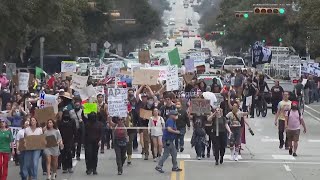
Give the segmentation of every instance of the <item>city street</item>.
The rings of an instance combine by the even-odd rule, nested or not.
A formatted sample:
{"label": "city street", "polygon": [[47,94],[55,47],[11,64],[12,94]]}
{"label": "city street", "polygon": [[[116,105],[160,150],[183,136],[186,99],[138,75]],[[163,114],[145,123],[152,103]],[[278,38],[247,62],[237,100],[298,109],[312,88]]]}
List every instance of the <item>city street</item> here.
{"label": "city street", "polygon": [[[135,180],[151,178],[155,180],[161,180],[165,179],[176,180],[193,180],[200,177],[206,179],[212,178],[235,179],[233,178],[248,180],[263,179],[284,180],[315,180],[319,178],[320,172],[320,155],[318,151],[320,148],[320,113],[314,110],[320,108],[320,103],[315,103],[311,105],[308,105],[304,117],[307,127],[307,134],[301,134],[299,147],[297,152],[298,156],[294,157],[288,154],[288,151],[278,148],[279,144],[278,138],[277,129],[274,125],[274,115],[272,115],[269,108],[267,118],[257,117],[249,120],[250,125],[255,133],[253,137],[246,130],[247,143],[243,148],[241,159],[237,162],[230,161],[230,150],[226,150],[225,162],[223,165],[215,166],[213,157],[200,160],[196,160],[195,150],[190,147],[191,131],[187,132],[186,139],[185,151],[178,154],[178,160],[183,171],[178,173],[170,172],[171,168],[171,163],[170,159],[167,160],[164,167],[165,173],[161,174],[154,170],[156,163],[152,160],[144,161],[139,152],[134,152],[133,158],[133,163],[130,167],[125,165],[123,176],[117,176],[115,154],[113,150],[106,151],[105,154],[99,154],[98,172],[98,176],[91,176],[90,179],[102,180],[105,179],[130,179]],[[83,158],[80,162],[74,161],[74,174],[70,175],[61,175],[61,171],[59,171],[58,180],[85,180],[89,178],[85,173],[85,162]],[[9,173],[9,180],[19,179],[19,168],[14,166],[14,162],[10,162]],[[41,172],[41,167],[39,167],[39,179],[45,179]]]}

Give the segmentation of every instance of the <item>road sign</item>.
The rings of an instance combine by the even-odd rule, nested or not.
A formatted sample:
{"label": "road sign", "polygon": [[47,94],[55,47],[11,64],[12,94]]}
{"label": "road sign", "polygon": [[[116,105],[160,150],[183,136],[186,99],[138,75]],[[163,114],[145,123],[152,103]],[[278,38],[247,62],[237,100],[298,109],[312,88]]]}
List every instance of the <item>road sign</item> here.
{"label": "road sign", "polygon": [[104,47],[107,49],[109,49],[111,45],[107,40],[104,44]]}

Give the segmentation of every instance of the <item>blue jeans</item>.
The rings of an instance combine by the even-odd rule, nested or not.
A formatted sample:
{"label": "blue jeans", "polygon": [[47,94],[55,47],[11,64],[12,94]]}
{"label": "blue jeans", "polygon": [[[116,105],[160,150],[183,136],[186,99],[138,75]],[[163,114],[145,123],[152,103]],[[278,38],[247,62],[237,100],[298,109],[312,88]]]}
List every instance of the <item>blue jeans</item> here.
{"label": "blue jeans", "polygon": [[21,152],[20,152],[19,156],[18,154],[19,158],[20,172],[19,173],[22,179],[24,180],[23,176],[23,172],[24,160],[24,151],[23,151]]}
{"label": "blue jeans", "polygon": [[38,168],[39,161],[41,152],[41,150],[32,150],[28,151],[24,151],[23,163],[22,178],[23,180],[28,178],[28,176],[31,176],[32,180],[37,180]]}
{"label": "blue jeans", "polygon": [[184,128],[177,128],[180,132],[180,134],[176,136],[175,143],[175,145],[176,149],[183,148],[184,146],[184,138],[186,131],[186,127],[182,127]]}

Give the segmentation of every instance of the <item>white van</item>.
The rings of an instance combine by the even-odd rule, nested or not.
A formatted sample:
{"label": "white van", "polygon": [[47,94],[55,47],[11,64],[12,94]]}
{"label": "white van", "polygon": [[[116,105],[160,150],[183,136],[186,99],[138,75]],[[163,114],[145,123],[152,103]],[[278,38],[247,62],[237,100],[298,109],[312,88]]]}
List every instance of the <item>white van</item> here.
{"label": "white van", "polygon": [[236,69],[240,69],[245,68],[245,63],[243,59],[244,58],[239,57],[231,56],[230,57],[226,57],[224,60],[222,67],[223,70],[232,71]]}

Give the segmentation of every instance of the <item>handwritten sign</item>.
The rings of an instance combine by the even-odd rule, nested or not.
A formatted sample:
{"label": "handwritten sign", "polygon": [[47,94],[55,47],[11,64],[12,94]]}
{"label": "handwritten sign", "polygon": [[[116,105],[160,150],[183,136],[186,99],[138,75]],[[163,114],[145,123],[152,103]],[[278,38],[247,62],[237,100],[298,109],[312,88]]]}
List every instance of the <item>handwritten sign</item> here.
{"label": "handwritten sign", "polygon": [[38,120],[39,124],[43,124],[47,122],[47,120],[51,119],[55,120],[56,118],[56,114],[54,112],[54,108],[52,107],[46,107],[42,109],[35,109],[35,115],[34,115],[37,120]]}
{"label": "handwritten sign", "polygon": [[19,87],[18,85],[19,89],[19,90],[24,91],[28,91],[28,87],[29,79],[30,74],[29,73],[21,72],[18,74]]}
{"label": "handwritten sign", "polygon": [[210,100],[202,99],[191,99],[191,113],[194,114],[210,114],[211,110],[210,104]]}
{"label": "handwritten sign", "polygon": [[112,63],[109,67],[109,72],[108,73],[110,77],[115,77],[117,73],[120,73],[121,64],[119,63]]}
{"label": "handwritten sign", "polygon": [[167,71],[166,88],[167,91],[170,91],[179,90],[179,81],[178,72],[178,68],[175,64],[174,66],[168,66]]}
{"label": "handwritten sign", "polygon": [[90,86],[88,86],[84,88],[83,88],[78,91],[82,100],[86,100],[94,96],[96,96],[96,93],[94,88],[91,84]]}
{"label": "handwritten sign", "polygon": [[189,59],[193,60],[194,62],[194,67],[201,66],[201,65],[205,65],[205,61],[206,57],[205,52],[194,52],[189,54]]}
{"label": "handwritten sign", "polygon": [[58,100],[57,102],[58,97],[56,95],[52,95],[43,93],[40,94],[40,99],[37,103],[37,106],[41,108],[41,109],[47,107],[52,107],[54,108],[54,112],[57,113],[58,113]]}
{"label": "handwritten sign", "polygon": [[76,65],[76,61],[62,61],[61,64],[61,72],[76,72],[77,68]]}
{"label": "handwritten sign", "polygon": [[142,108],[140,108],[140,113],[139,111],[140,117],[141,118],[146,120],[150,119],[151,116],[152,118],[152,110],[146,110]]}
{"label": "handwritten sign", "polygon": [[102,66],[96,67],[91,67],[89,68],[90,76],[92,76],[93,79],[97,79],[101,80],[105,79],[107,71],[108,71],[108,66],[100,65]]}
{"label": "handwritten sign", "polygon": [[185,64],[185,71],[188,72],[194,72],[195,69],[194,64],[194,60],[192,59],[186,59],[184,60]]}
{"label": "handwritten sign", "polygon": [[80,70],[78,70],[82,73],[86,73],[88,68],[88,64],[86,63],[81,63],[79,64],[80,66]]}
{"label": "handwritten sign", "polygon": [[95,87],[94,87],[96,94],[99,95],[99,94],[104,95],[105,94],[104,87],[102,86],[97,86]]}
{"label": "handwritten sign", "polygon": [[70,87],[76,91],[78,91],[83,88],[85,88],[88,80],[88,76],[80,76],[76,74],[73,74],[72,77],[72,83]]}
{"label": "handwritten sign", "polygon": [[127,98],[128,94],[126,89],[124,88],[108,88],[108,111],[110,116],[113,117],[127,117]]}
{"label": "handwritten sign", "polygon": [[98,110],[97,103],[86,103],[82,106],[84,106],[84,114],[88,114],[93,113],[91,112],[97,113]]}
{"label": "handwritten sign", "polygon": [[139,55],[138,53],[139,59],[139,63],[143,64],[150,63],[150,55],[149,50],[145,50],[147,51],[139,51]]}

